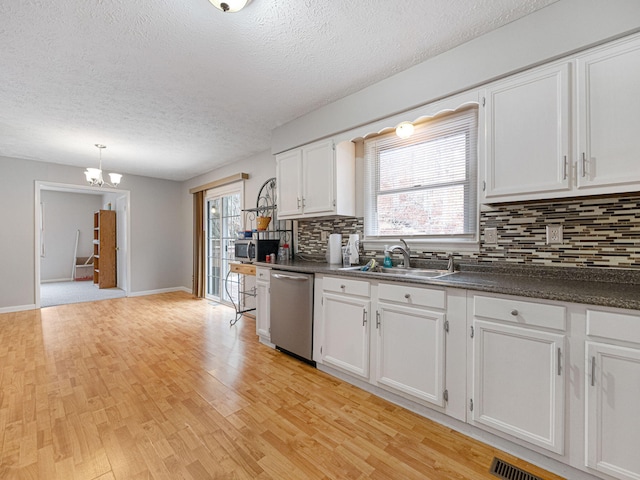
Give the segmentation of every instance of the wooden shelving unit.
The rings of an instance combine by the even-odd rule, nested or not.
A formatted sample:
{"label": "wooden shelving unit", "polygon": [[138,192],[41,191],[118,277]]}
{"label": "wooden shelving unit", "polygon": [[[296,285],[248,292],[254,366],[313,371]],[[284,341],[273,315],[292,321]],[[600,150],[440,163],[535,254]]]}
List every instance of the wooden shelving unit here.
{"label": "wooden shelving unit", "polygon": [[94,252],[94,260],[93,283],[100,288],[113,288],[117,286],[116,267],[116,216],[115,211],[107,210],[101,210],[94,213],[94,236],[93,240]]}

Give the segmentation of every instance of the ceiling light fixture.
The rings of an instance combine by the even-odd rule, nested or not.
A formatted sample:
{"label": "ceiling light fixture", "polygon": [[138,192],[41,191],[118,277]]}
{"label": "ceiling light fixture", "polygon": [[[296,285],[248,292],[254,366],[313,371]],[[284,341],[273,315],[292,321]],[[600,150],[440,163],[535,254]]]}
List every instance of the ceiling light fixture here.
{"label": "ceiling light fixture", "polygon": [[232,13],[240,11],[243,8],[249,3],[249,0],[229,0],[225,1],[213,0],[209,0],[211,4],[212,4],[217,8],[224,12],[228,12]]}
{"label": "ceiling light fixture", "polygon": [[395,131],[397,136],[403,139],[409,138],[414,132],[414,125],[410,122],[406,121],[399,124],[398,124]]}
{"label": "ceiling light fixture", "polygon": [[102,169],[101,165],[102,159],[102,150],[106,148],[106,146],[101,144],[94,144],[99,150],[99,168],[87,168],[84,173],[87,181],[90,185],[95,186],[100,186],[106,185],[112,187],[117,187],[121,181],[122,175],[117,173],[109,173],[109,177],[111,181],[111,183],[104,181],[102,173]]}

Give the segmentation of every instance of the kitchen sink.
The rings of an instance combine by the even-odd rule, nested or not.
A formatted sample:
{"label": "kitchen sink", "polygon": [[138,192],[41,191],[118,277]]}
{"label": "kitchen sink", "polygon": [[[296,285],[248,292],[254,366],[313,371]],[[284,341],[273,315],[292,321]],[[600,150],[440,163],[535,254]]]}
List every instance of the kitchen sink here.
{"label": "kitchen sink", "polygon": [[[419,268],[412,268],[396,267],[386,268],[375,268],[372,273],[380,273],[395,276],[419,277],[422,278],[437,278],[453,274],[454,272],[450,272],[446,270]],[[351,267],[343,267],[338,270],[344,271],[360,271],[362,267],[360,266],[353,266]],[[361,272],[365,274],[370,272]]]}
{"label": "kitchen sink", "polygon": [[396,275],[417,277],[432,278],[439,277],[453,273],[446,270],[431,269],[415,268],[407,268],[394,267],[390,268],[382,268],[381,273]]}

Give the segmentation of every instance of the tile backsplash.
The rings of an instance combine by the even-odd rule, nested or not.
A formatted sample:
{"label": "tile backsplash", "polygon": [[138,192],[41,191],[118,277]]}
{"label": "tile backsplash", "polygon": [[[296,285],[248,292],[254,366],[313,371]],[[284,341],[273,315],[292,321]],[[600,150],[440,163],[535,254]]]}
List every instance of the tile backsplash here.
{"label": "tile backsplash", "polygon": [[[640,194],[588,197],[559,200],[497,204],[483,207],[480,216],[480,230],[482,240],[485,227],[497,227],[498,244],[493,246],[481,245],[479,253],[471,253],[460,256],[458,261],[475,263],[504,262],[522,264],[555,266],[640,268]],[[298,222],[298,247],[300,253],[311,255],[325,255],[327,242],[321,240],[321,232],[342,233],[344,243],[349,233],[364,233],[363,218],[342,217],[327,219],[318,219]],[[555,245],[546,245],[546,225],[561,225],[563,229],[563,243]],[[445,251],[412,252],[412,258],[430,260],[436,258],[445,258]],[[381,256],[381,251],[365,251],[364,257]]]}

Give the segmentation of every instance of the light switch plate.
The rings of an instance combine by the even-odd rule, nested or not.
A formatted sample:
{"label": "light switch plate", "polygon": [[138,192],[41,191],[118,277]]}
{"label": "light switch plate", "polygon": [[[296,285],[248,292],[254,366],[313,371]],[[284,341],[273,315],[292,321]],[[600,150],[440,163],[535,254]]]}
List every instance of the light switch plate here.
{"label": "light switch plate", "polygon": [[328,231],[321,231],[321,240],[322,242],[326,242],[328,237],[327,232]]}
{"label": "light switch plate", "polygon": [[487,227],[484,231],[484,244],[489,246],[492,245],[494,246],[498,244],[497,228],[495,227]]}
{"label": "light switch plate", "polygon": [[548,245],[557,244],[563,244],[563,232],[562,225],[546,225],[546,242]]}

